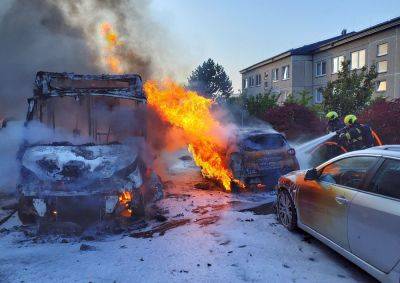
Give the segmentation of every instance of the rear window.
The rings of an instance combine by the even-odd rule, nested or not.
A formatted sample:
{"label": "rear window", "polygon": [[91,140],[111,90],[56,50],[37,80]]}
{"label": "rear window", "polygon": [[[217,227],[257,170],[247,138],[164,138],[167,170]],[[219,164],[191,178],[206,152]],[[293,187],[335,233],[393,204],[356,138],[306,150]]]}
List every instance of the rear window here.
{"label": "rear window", "polygon": [[383,164],[371,182],[370,186],[370,190],[389,197],[395,198],[400,200],[400,160],[387,159]]}
{"label": "rear window", "polygon": [[260,135],[256,135],[248,137],[243,141],[242,146],[243,146],[245,150],[249,151],[268,150],[277,149],[282,147],[286,145],[286,141],[282,135],[276,134],[258,134]]}

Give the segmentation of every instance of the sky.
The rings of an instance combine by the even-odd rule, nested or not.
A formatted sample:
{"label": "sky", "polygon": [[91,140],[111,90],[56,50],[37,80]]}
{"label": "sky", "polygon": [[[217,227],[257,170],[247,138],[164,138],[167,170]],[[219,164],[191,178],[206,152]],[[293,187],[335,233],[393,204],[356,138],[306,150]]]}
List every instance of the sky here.
{"label": "sky", "polygon": [[246,67],[289,49],[298,47],[338,35],[344,28],[349,32],[362,29],[396,17],[400,16],[400,0],[375,1],[369,0],[339,1],[290,1],[234,0],[153,0],[151,7],[155,22],[159,22],[169,35],[179,50],[178,56],[183,57],[187,65],[187,73],[207,59],[212,58],[223,66],[232,80],[235,93],[241,86],[241,79],[239,71]]}

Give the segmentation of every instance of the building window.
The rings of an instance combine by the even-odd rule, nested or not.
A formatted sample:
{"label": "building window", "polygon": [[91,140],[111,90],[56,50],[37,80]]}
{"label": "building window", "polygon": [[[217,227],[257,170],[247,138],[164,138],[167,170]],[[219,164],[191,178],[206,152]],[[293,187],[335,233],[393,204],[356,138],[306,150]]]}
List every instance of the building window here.
{"label": "building window", "polygon": [[273,69],[272,72],[272,81],[278,81],[278,77],[279,69],[277,68],[275,69]]}
{"label": "building window", "polygon": [[337,73],[342,70],[342,65],[345,60],[345,57],[343,56],[337,56],[339,57],[334,57],[332,60],[332,72],[333,74]]}
{"label": "building window", "polygon": [[382,43],[384,44],[379,44],[377,50],[377,56],[383,56],[388,54],[388,43]]}
{"label": "building window", "polygon": [[247,88],[247,80],[246,79],[242,79],[242,88],[245,89]]}
{"label": "building window", "polygon": [[320,61],[315,64],[315,75],[316,77],[321,76],[327,75],[326,74],[326,61]]}
{"label": "building window", "polygon": [[377,64],[377,72],[379,73],[383,73],[387,72],[388,66],[388,61],[384,60],[386,61],[379,61]]}
{"label": "building window", "polygon": [[250,87],[254,87],[255,81],[254,76],[250,76],[252,77],[249,77],[249,85]]}
{"label": "building window", "polygon": [[282,69],[282,80],[290,79],[289,78],[289,65],[285,65],[287,66],[283,66]]}
{"label": "building window", "polygon": [[354,52],[351,53],[351,69],[360,69],[365,66],[365,49],[363,50],[361,50]]}
{"label": "building window", "polygon": [[257,74],[255,80],[255,82],[256,86],[260,86],[261,84],[261,74]]}
{"label": "building window", "polygon": [[378,81],[377,84],[377,90],[375,91],[380,92],[385,92],[387,89],[387,84],[386,80],[381,80],[383,81]]}
{"label": "building window", "polygon": [[318,104],[322,103],[323,97],[322,93],[322,89],[318,88],[319,89],[315,89],[314,96],[314,102]]}

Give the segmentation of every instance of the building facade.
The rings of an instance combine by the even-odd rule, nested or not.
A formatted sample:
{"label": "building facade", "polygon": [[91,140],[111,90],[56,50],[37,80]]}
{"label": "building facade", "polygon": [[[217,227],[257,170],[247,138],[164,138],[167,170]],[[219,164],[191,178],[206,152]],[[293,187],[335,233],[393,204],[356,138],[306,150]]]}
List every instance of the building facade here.
{"label": "building facade", "polygon": [[357,32],[346,33],[345,31],[339,36],[287,51],[246,68],[240,71],[242,78],[242,92],[248,95],[254,95],[271,91],[280,94],[280,101],[284,101],[290,93],[294,95],[305,90],[314,96],[314,103],[322,103],[322,93],[321,89],[327,85],[328,81],[337,79],[337,74],[341,67],[341,62],[349,59],[351,69],[360,69],[364,66],[376,65],[378,74],[376,81],[375,95],[383,96],[389,99],[400,98],[400,17],[388,21]]}

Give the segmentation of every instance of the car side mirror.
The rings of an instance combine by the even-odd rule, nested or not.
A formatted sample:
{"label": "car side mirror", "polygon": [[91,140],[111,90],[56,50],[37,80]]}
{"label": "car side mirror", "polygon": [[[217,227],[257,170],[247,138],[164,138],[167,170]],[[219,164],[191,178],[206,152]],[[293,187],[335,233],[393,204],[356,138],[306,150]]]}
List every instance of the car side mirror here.
{"label": "car side mirror", "polygon": [[313,169],[308,170],[305,175],[304,180],[317,180],[319,176],[317,169],[313,168]]}

